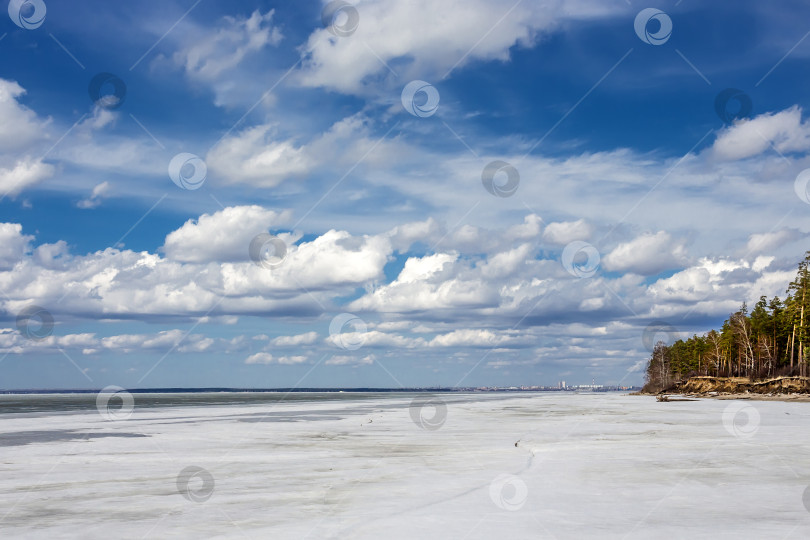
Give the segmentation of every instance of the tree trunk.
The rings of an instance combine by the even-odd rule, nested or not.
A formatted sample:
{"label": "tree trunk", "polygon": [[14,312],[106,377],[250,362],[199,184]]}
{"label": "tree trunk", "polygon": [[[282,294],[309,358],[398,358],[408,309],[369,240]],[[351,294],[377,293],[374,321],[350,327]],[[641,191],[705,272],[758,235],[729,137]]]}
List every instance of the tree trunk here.
{"label": "tree trunk", "polygon": [[804,378],[804,336],[802,335],[804,331],[804,291],[802,291],[802,306],[801,315],[799,319],[799,374]]}
{"label": "tree trunk", "polygon": [[795,318],[794,321],[793,328],[790,343],[790,361],[791,375],[793,374],[794,364],[794,355],[795,335],[796,329]]}

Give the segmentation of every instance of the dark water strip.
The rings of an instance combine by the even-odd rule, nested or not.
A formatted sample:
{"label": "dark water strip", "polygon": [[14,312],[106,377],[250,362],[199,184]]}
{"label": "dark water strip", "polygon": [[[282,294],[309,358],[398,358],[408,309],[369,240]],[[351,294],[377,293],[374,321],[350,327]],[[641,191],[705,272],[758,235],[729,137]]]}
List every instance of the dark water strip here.
{"label": "dark water strip", "polygon": [[[290,392],[276,391],[260,392],[248,391],[202,392],[172,392],[149,393],[130,390],[135,409],[165,407],[263,405],[281,402],[359,402],[384,399],[406,399],[426,394],[422,391],[374,391],[362,392],[344,391]],[[79,393],[17,394],[0,394],[0,415],[8,414],[78,412],[97,409],[97,392],[92,392]],[[468,401],[472,395],[459,392],[441,394],[441,400],[447,403],[457,401]],[[513,393],[486,392],[475,394],[476,399],[502,399],[517,396]],[[107,407],[112,410],[120,408],[123,403],[118,395],[110,394]]]}

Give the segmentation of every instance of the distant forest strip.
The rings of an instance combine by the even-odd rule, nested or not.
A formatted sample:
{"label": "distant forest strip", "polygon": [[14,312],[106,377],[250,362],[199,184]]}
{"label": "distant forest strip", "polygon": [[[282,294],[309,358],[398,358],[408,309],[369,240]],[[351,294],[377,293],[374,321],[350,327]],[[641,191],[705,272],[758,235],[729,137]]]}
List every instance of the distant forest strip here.
{"label": "distant forest strip", "polygon": [[669,345],[660,340],[655,344],[647,368],[644,392],[656,392],[670,388],[677,383],[694,376],[741,377],[757,380],[777,376],[808,376],[808,370],[804,345],[808,342],[810,322],[810,280],[810,250],[798,266],[796,278],[788,285],[784,300],[777,296],[770,300],[762,295],[750,313],[745,301],[737,312],[731,314],[719,330],[712,330],[701,336],[694,335],[686,340],[681,339]]}

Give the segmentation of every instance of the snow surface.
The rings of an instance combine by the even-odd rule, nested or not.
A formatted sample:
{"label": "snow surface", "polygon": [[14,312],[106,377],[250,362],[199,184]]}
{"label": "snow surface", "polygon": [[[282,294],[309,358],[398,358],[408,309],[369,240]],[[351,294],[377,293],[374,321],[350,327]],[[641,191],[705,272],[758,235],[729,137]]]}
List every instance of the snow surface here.
{"label": "snow surface", "polygon": [[[410,408],[414,395],[397,394],[338,400],[196,406],[138,407],[139,394],[128,419],[110,420],[93,410],[0,415],[0,537],[167,538],[175,537],[264,538],[366,538],[370,539],[429,538],[810,538],[810,495],[804,495],[810,481],[810,403],[716,401],[658,403],[652,398],[619,394],[534,394],[441,394],[447,410]],[[178,491],[178,474],[189,465],[205,469],[214,480],[213,492],[206,492],[202,474],[191,480],[187,497]],[[432,430],[418,426],[421,417]]]}

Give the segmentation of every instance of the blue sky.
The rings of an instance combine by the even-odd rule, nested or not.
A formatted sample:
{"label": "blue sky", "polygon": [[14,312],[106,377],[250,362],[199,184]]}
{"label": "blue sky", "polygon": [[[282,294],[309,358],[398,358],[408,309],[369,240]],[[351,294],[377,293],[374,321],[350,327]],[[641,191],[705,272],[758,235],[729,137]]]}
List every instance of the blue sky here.
{"label": "blue sky", "polygon": [[[12,3],[0,26],[0,356],[0,388],[71,388],[193,386],[450,386],[578,383],[641,384],[646,332],[669,338],[703,332],[721,323],[741,302],[783,292],[807,246],[808,196],[798,174],[810,166],[810,125],[807,121],[810,46],[802,2],[654,2],[577,0],[545,2],[416,2],[372,0],[341,4],[331,26],[323,22],[324,10],[339,5],[321,2],[47,2]],[[750,114],[724,122],[716,112],[715,97],[732,87],[752,102]],[[201,184],[187,190],[170,164],[179,153],[196,156],[180,174],[200,172]],[[38,329],[39,318],[17,317],[33,304],[53,316],[53,328]],[[103,73],[102,98],[94,103],[88,88]],[[495,161],[494,187],[485,190],[482,174]],[[516,191],[503,192],[508,170],[519,178]],[[672,33],[655,42],[661,20],[671,21]],[[402,97],[412,80],[424,91]],[[261,259],[273,245],[283,256]],[[111,97],[112,80],[127,93]],[[425,110],[428,92],[439,100]],[[343,28],[356,15],[356,29]]]}

